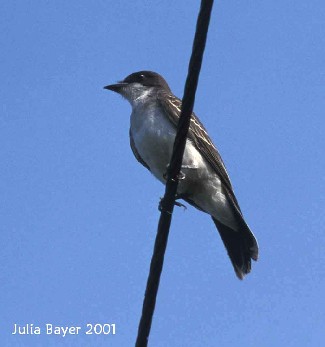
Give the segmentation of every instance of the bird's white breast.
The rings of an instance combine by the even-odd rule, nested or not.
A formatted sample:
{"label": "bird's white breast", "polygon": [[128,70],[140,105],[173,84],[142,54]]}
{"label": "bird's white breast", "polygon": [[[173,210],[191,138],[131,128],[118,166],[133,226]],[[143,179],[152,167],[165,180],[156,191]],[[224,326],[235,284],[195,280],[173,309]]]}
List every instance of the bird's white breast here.
{"label": "bird's white breast", "polygon": [[[131,130],[135,145],[139,154],[149,167],[151,171],[160,181],[165,182],[163,176],[166,172],[171,157],[176,131],[175,127],[164,114],[160,108],[152,104],[145,103],[144,105],[139,105],[133,109],[131,116]],[[187,166],[195,169],[204,165],[202,156],[200,154],[188,139],[183,160],[183,166]]]}

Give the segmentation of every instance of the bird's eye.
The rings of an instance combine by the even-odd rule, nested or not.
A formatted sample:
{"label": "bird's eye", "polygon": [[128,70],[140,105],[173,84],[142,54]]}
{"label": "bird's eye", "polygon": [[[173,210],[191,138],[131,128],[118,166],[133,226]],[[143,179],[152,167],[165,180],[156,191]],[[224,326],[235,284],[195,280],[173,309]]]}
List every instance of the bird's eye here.
{"label": "bird's eye", "polygon": [[140,77],[140,79],[144,79],[145,75],[144,77],[144,74],[141,74]]}

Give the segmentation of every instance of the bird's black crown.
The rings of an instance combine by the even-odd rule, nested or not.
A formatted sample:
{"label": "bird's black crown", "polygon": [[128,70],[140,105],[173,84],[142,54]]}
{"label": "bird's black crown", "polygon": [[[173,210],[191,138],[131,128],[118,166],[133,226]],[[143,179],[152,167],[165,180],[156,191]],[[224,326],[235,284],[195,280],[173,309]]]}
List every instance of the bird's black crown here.
{"label": "bird's black crown", "polygon": [[163,77],[157,73],[150,71],[140,71],[131,74],[125,78],[122,82],[125,83],[139,83],[145,86],[161,88],[170,92],[170,89],[167,83]]}

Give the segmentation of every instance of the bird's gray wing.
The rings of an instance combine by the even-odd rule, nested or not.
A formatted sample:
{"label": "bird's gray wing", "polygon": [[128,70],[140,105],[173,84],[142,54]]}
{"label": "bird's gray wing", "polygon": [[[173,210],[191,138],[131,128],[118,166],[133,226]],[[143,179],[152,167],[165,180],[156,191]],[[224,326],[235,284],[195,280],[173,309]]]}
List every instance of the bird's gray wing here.
{"label": "bird's gray wing", "polygon": [[130,143],[131,148],[133,153],[135,157],[138,161],[140,163],[146,168],[150,171],[150,169],[149,167],[146,163],[141,157],[136,148],[133,137],[131,131],[129,131]]}
{"label": "bird's gray wing", "polygon": [[[227,196],[234,209],[235,214],[240,228],[240,232],[235,231],[220,222],[212,217],[226,248],[237,275],[241,280],[251,269],[251,259],[256,261],[258,257],[258,245],[256,240],[248,225],[246,223],[242,214],[231,184],[227,171],[219,153],[209,137],[204,127],[194,113],[192,113],[188,137],[208,162],[219,177],[221,181]],[[173,124],[177,126],[181,110],[181,100],[171,94],[166,93],[158,96],[160,105]],[[200,209],[193,201],[185,198],[186,201]]]}
{"label": "bird's gray wing", "polygon": [[[189,128],[188,137],[194,144],[203,156],[209,163],[213,169],[220,178],[225,189],[235,206],[240,212],[240,208],[232,187],[225,165],[218,151],[209,136],[206,130],[193,111],[191,118],[190,126]],[[177,126],[181,110],[181,100],[171,94],[164,93],[158,95],[159,103],[172,123]]]}

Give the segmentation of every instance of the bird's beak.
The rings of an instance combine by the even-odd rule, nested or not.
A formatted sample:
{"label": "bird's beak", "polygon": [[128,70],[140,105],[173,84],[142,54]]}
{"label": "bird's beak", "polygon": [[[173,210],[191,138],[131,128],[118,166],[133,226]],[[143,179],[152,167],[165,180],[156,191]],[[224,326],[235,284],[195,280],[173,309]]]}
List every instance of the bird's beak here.
{"label": "bird's beak", "polygon": [[118,83],[105,86],[104,89],[110,90],[118,93],[122,90],[120,89],[122,89],[128,85],[128,83],[122,82],[118,82]]}

